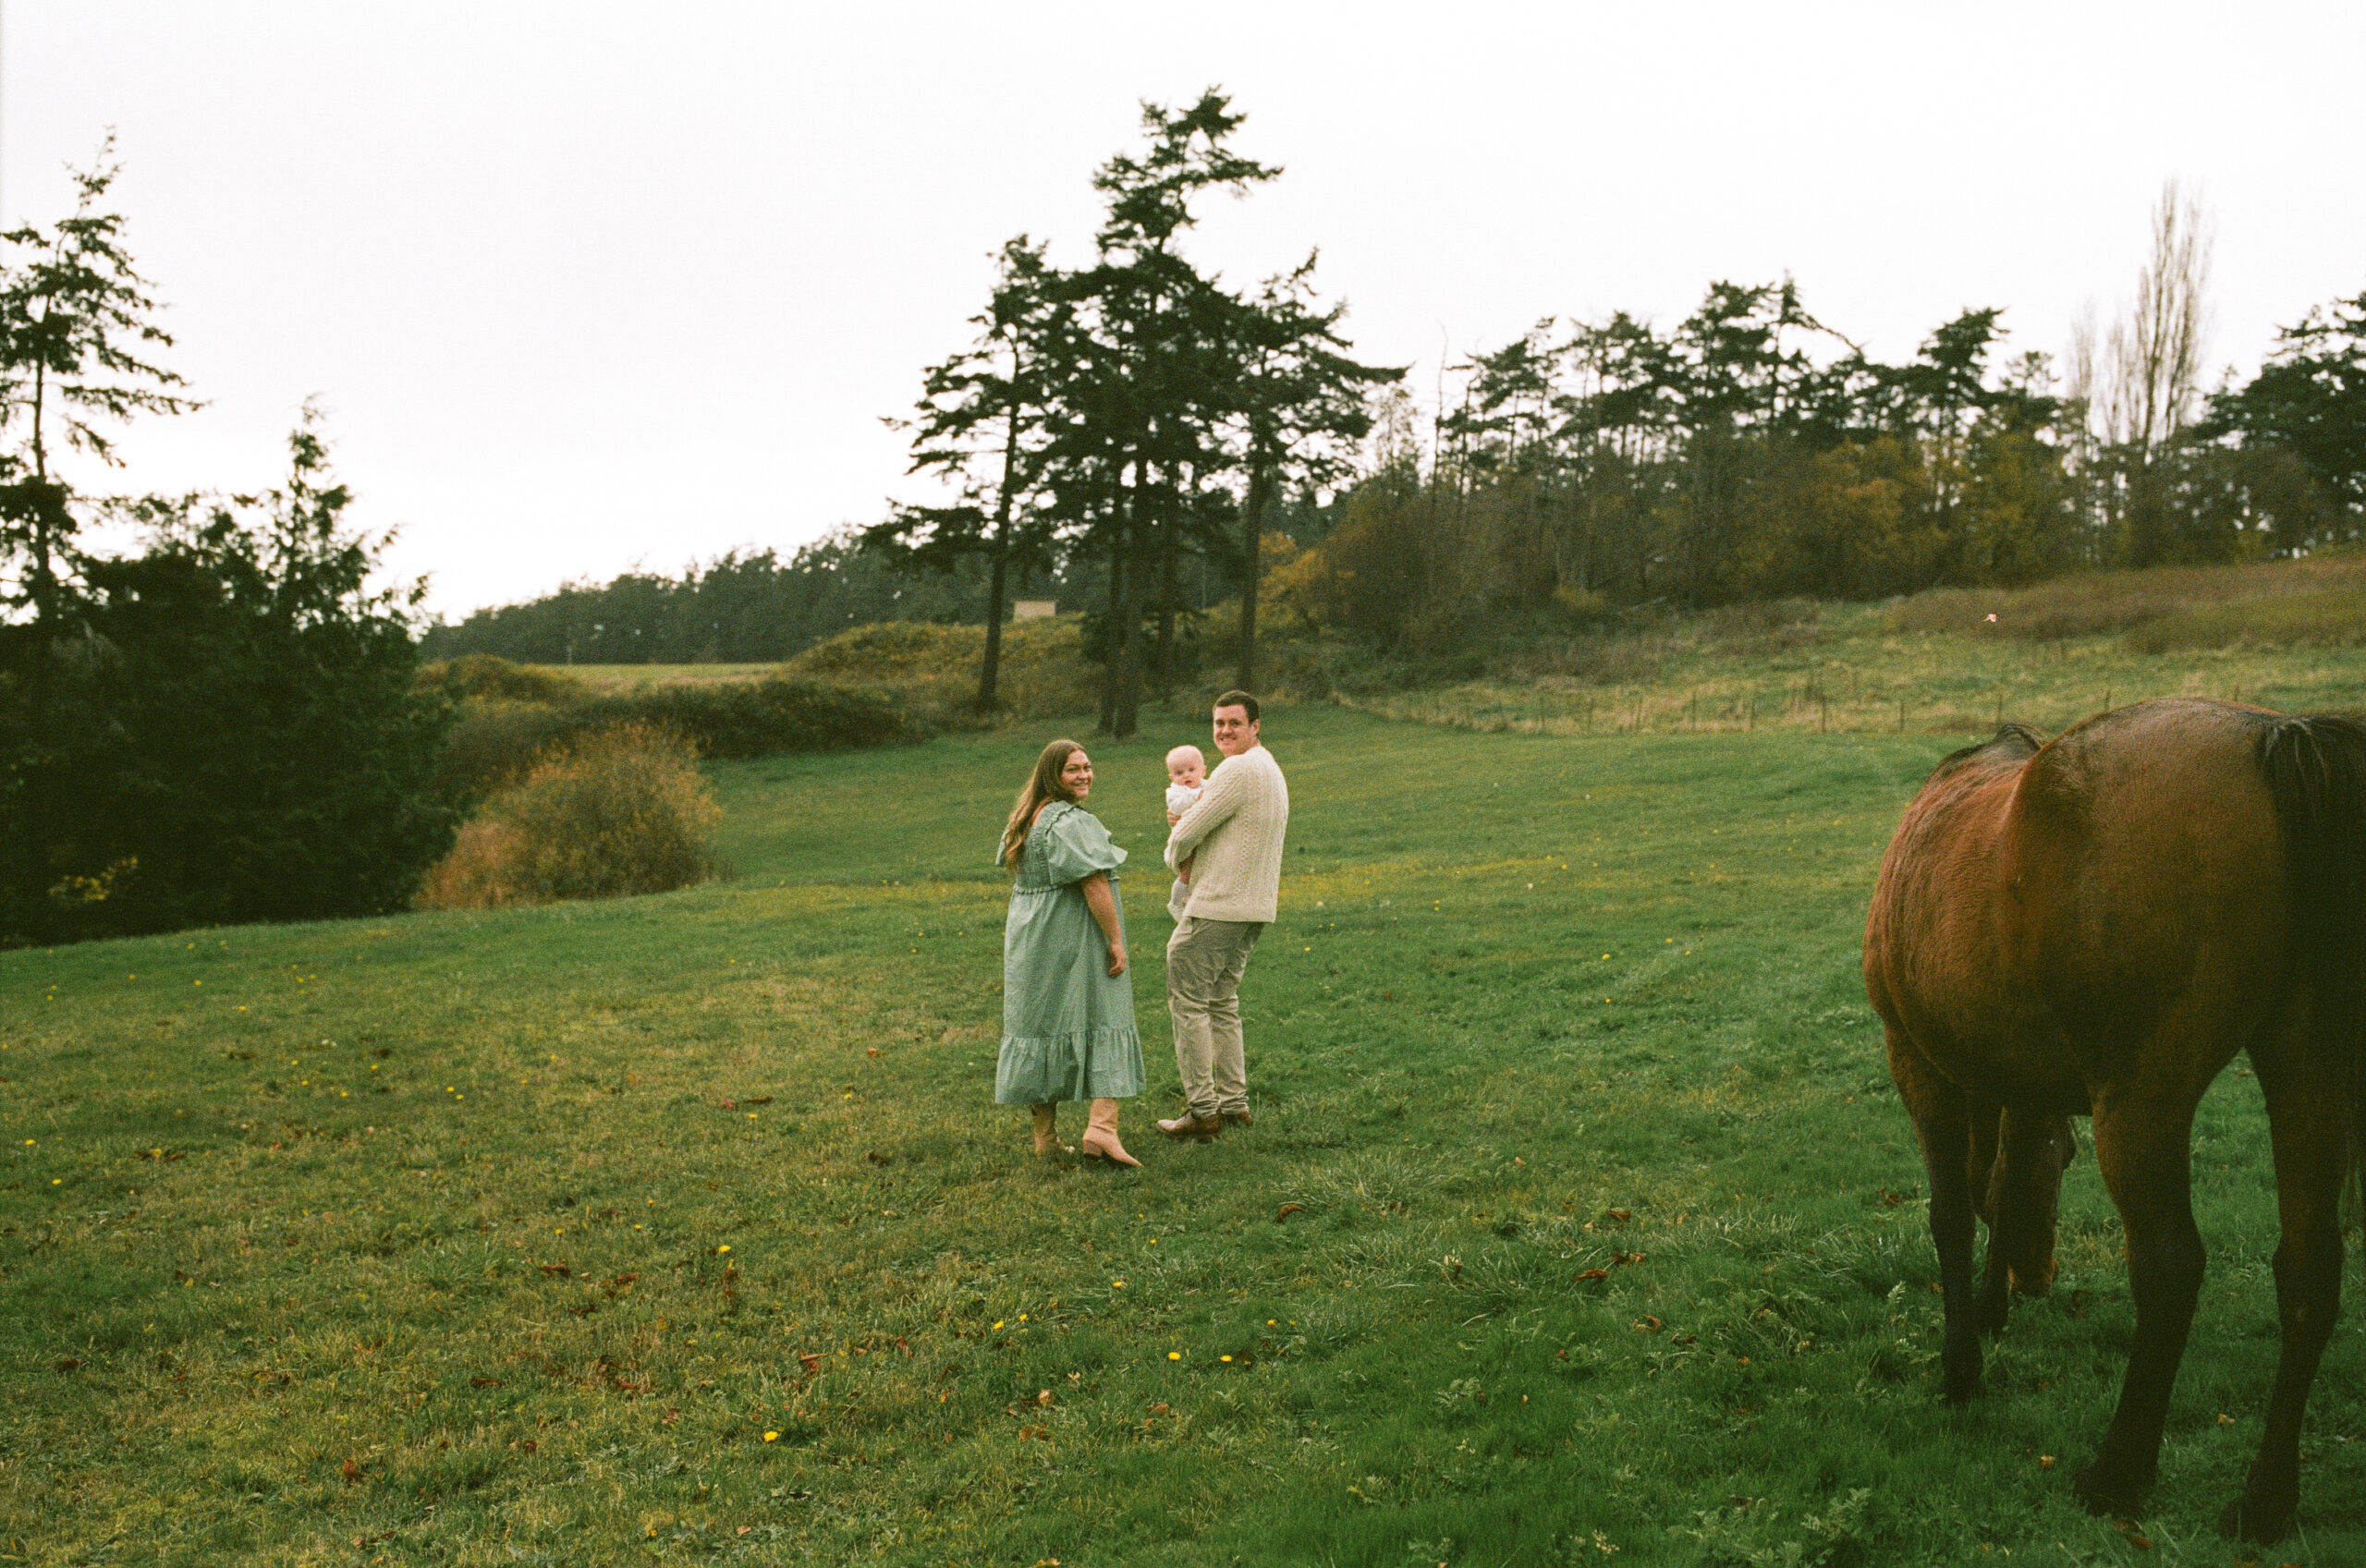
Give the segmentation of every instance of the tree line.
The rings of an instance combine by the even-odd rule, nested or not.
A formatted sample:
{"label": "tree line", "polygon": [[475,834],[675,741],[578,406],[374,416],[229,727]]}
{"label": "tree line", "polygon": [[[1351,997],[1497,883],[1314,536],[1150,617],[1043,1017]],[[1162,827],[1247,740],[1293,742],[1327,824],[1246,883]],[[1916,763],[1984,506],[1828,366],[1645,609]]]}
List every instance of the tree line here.
{"label": "tree line", "polygon": [[[2044,352],[2011,352],[2002,307],[1969,307],[1933,328],[1908,360],[1887,362],[1811,311],[1795,281],[1712,284],[1693,312],[1667,329],[1622,311],[1596,321],[1545,320],[1513,342],[1467,359],[1425,420],[1395,369],[1361,364],[1312,286],[1313,263],[1236,295],[1184,260],[1177,243],[1202,190],[1260,184],[1278,173],[1228,151],[1241,118],[1213,91],[1181,114],[1145,105],[1146,155],[1115,157],[1095,177],[1108,202],[1092,267],[1064,273],[1026,236],[1007,243],[971,343],[925,373],[911,432],[911,472],[949,479],[961,493],[952,504],[904,506],[862,535],[866,546],[910,570],[989,566],[979,704],[992,706],[1005,572],[1096,572],[1104,598],[1088,651],[1106,659],[1102,729],[1130,735],[1142,685],[1171,686],[1178,563],[1196,555],[1238,587],[1237,678],[1252,682],[1261,591],[1274,591],[1297,622],[1433,653],[1653,602],[1691,606],[1794,596],[1867,600],[1942,586],[2021,585],[2067,570],[2216,562],[2309,552],[2356,539],[2366,517],[2366,295],[2322,307],[2282,333],[2257,376],[2203,390],[2211,243],[2206,214],[2173,180],[2161,193],[2132,299],[2105,332],[2082,324],[2065,366]],[[1283,517],[1306,550],[1268,575],[1259,543]]]}
{"label": "tree line", "polygon": [[[1022,235],[1003,245],[969,342],[924,372],[907,432],[912,476],[941,481],[941,494],[780,561],[769,554],[733,555],[674,579],[635,575],[471,617],[434,645],[537,659],[773,658],[867,619],[923,618],[985,623],[976,701],[994,705],[1000,626],[1017,584],[1091,610],[1083,652],[1103,664],[1102,729],[1131,734],[1144,690],[1168,691],[1186,672],[1177,633],[1215,586],[1237,600],[1233,677],[1252,684],[1260,617],[1274,594],[1293,623],[1427,653],[1581,626],[1626,607],[1799,597],[1864,600],[1945,586],[2020,585],[2063,572],[2302,553],[2355,539],[2366,516],[2366,295],[2322,306],[2280,334],[2258,374],[2205,387],[2211,240],[2205,213],[2172,181],[2161,194],[2131,298],[2109,324],[2081,323],[2065,358],[2013,348],[2002,307],[1970,307],[1934,326],[1908,359],[1884,360],[1814,311],[1794,280],[1711,284],[1694,311],[1667,327],[1623,311],[1592,321],[1554,319],[1450,368],[1433,407],[1419,408],[1396,369],[1362,363],[1314,285],[1314,261],[1238,291],[1186,254],[1196,203],[1213,190],[1250,191],[1280,173],[1233,151],[1242,117],[1213,89],[1184,110],[1144,105],[1142,150],[1112,157],[1093,176],[1105,205],[1088,265],[1055,266],[1048,243]],[[1262,545],[1278,530],[1310,548],[1269,567]]]}
{"label": "tree line", "polygon": [[785,560],[770,549],[732,551],[708,563],[691,563],[677,577],[636,570],[603,583],[572,583],[531,601],[478,610],[457,623],[429,626],[422,650],[432,660],[484,652],[520,662],[563,664],[778,662],[851,626],[897,619],[976,625],[986,614],[987,582],[981,563],[966,560],[945,571],[913,574],[877,552],[865,550],[856,530],[847,529],[799,549]]}
{"label": "tree line", "polygon": [[1519,339],[1466,360],[1457,396],[1442,397],[1426,432],[1400,389],[1383,405],[1368,474],[1344,498],[1328,538],[1283,571],[1274,588],[1306,621],[1434,653],[1529,618],[1659,602],[1693,606],[1796,596],[1864,600],[1945,586],[2020,585],[2068,570],[2217,562],[2309,552],[2357,539],[2366,521],[2366,296],[2320,308],[2281,334],[2256,377],[2201,390],[2209,237],[2199,206],[2171,184],[2161,198],[2133,301],[2106,333],[2082,329],[2065,369],[2045,353],[2008,351],[2001,308],[1968,309],[1933,329],[1909,360],[1884,363],[1810,310],[1794,281],[1712,285],[1695,311],[1665,331],[1622,312],[1594,322],[1543,321]]}

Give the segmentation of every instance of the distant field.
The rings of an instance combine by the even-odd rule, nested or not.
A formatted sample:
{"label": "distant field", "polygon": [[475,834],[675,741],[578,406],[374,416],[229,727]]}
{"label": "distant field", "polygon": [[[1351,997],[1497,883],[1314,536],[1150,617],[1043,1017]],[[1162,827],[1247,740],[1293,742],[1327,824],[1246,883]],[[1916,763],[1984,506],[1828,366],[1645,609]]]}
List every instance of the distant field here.
{"label": "distant field", "polygon": [[219,931],[0,956],[0,1363],[11,1387],[0,1461],[6,1558],[40,1562],[621,1562],[1152,1564],[2355,1563],[2366,1561],[2366,1336],[2353,1302],[2327,1355],[2309,1421],[2300,1537],[2265,1554],[2232,1551],[2209,1531],[2255,1445],[2275,1356],[2272,1174],[2255,1084],[2230,1073],[2201,1108],[2194,1184],[2212,1270],[2172,1416],[2155,1513],[2123,1529],[2080,1513],[2067,1488],[2106,1420],[2132,1325],[2116,1226],[2089,1159],[2068,1176],[2059,1282],[1992,1347],[1986,1397],[1960,1414],[1936,1404],[1937,1300],[1917,1160],[1854,969],[1865,893],[1899,807],[1959,732],[1482,734],[1306,705],[1267,713],[1295,800],[1282,918],[1256,951],[1246,989],[1256,1128],[1205,1148],[1160,1147],[1148,1121],[1175,1105],[1163,996],[1158,754],[1202,722],[1153,710],[1142,740],[1092,748],[1103,775],[1092,803],[1137,858],[1125,884],[1153,1091],[1126,1110],[1139,1174],[1031,1161],[1020,1112],[991,1106],[1005,885],[986,864],[1011,792],[1051,723],[893,750],[718,766],[733,883],[612,905]]}

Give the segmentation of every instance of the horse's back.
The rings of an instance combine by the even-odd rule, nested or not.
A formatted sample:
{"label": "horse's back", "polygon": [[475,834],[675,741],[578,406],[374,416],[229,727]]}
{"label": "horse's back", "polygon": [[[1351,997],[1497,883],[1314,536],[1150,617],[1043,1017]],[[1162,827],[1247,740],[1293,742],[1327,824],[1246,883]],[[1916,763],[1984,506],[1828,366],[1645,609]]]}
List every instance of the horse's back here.
{"label": "horse's back", "polygon": [[2019,784],[2038,743],[2020,733],[1957,753],[1942,762],[1910,803],[1884,859],[1868,919],[1863,966],[1869,996],[1892,1033],[1945,1076],[1959,1078],[1974,1057],[1987,1061],[1986,1072],[2032,1088],[2059,1063],[2060,1052],[2042,1007],[2011,968],[2016,918],[2004,854]]}
{"label": "horse's back", "polygon": [[[2140,1066],[2136,1057],[2167,1031],[2186,1069],[2171,1076],[2212,1075],[2249,1040],[2281,993],[2289,966],[2289,887],[2282,829],[2259,761],[2259,742],[2271,718],[2261,711],[2199,699],[2170,699],[2130,706],[2071,729],[2031,760],[2018,796],[2008,850],[2012,893],[2021,911],[2013,966],[2060,1023],[2089,1082],[2121,1080]],[[2146,1074],[2157,1085],[2165,1061]]]}
{"label": "horse's back", "polygon": [[[1959,1082],[2070,1105],[2096,1088],[2129,1079],[2165,1023],[2226,1041],[2171,1076],[2214,1074],[2254,1032],[2288,966],[2288,891],[2279,822],[2257,758],[2269,714],[2201,699],[2168,699],[2121,709],[2076,726],[2029,756],[1935,774],[1902,824],[1875,901],[1887,899],[1885,945],[1922,942],[1925,954],[1884,960],[1895,1016],[1940,1071]],[[1869,928],[1868,978],[1875,1001],[1873,938]]]}

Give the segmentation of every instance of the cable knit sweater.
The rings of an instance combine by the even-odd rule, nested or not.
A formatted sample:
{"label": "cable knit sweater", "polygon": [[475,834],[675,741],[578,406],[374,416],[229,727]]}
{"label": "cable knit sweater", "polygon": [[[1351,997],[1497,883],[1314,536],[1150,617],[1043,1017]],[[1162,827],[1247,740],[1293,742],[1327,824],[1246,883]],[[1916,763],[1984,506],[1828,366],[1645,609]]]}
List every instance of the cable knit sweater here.
{"label": "cable knit sweater", "polygon": [[1281,770],[1264,747],[1258,746],[1223,760],[1209,777],[1200,800],[1174,824],[1164,858],[1171,869],[1188,858],[1193,862],[1186,916],[1197,919],[1269,923],[1275,918],[1280,869],[1288,808],[1287,788]]}

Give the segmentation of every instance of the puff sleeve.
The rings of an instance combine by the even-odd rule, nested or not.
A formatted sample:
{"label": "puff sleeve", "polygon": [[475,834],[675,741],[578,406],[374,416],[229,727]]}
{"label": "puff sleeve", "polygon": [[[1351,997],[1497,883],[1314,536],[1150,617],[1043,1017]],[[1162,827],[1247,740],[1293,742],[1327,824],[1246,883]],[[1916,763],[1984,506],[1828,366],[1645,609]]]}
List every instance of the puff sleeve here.
{"label": "puff sleeve", "polygon": [[1127,852],[1116,845],[1101,822],[1092,814],[1076,806],[1048,811],[1041,824],[1046,881],[1053,885],[1068,885],[1099,872],[1112,872],[1127,859]]}

